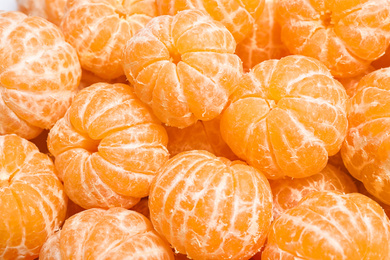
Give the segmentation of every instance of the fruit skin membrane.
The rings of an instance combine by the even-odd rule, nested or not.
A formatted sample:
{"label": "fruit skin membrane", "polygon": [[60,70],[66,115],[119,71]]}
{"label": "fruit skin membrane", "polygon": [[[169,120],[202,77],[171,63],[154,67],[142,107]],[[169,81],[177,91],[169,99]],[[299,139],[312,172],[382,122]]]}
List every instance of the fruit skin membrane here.
{"label": "fruit skin membrane", "polygon": [[353,260],[357,259],[366,260],[370,259],[381,260],[389,259],[390,251],[390,221],[381,207],[373,200],[364,195],[358,193],[342,194],[342,193],[326,191],[313,193],[307,196],[296,206],[286,211],[273,222],[266,246],[262,254],[261,260],[294,259],[319,259],[323,260],[338,259]]}
{"label": "fruit skin membrane", "polygon": [[79,213],[73,216],[66,221],[62,229],[49,238],[45,244],[38,258],[44,260],[89,259],[120,259],[173,260],[174,256],[169,244],[154,230],[152,224],[146,217],[139,213],[134,211],[121,208],[112,208],[107,210],[94,208]]}
{"label": "fruit skin membrane", "polygon": [[389,188],[390,182],[390,177],[389,173],[390,167],[390,140],[389,136],[390,124],[389,116],[390,112],[390,68],[384,68],[370,73],[363,77],[358,84],[355,95],[351,98],[348,116],[349,126],[348,132],[341,150],[341,154],[345,165],[352,176],[361,181],[369,192],[381,201],[390,205],[390,192]]}
{"label": "fruit skin membrane", "polygon": [[165,15],[154,18],[141,30],[127,42],[123,53],[123,68],[130,83],[134,85],[135,91],[140,100],[152,108],[155,115],[166,125],[182,128],[195,124],[197,120],[207,121],[216,118],[222,111],[226,105],[233,86],[238,80],[243,71],[241,59],[234,53],[236,44],[230,32],[220,23],[212,19],[207,13],[197,10],[185,10],[174,16]]}
{"label": "fruit skin membrane", "polygon": [[119,83],[114,84],[102,83],[97,83],[82,90],[77,94],[65,117],[58,121],[50,131],[48,137],[48,148],[55,158],[55,162],[59,176],[64,183],[65,189],[70,199],[77,204],[86,209],[94,207],[106,208],[115,207],[129,208],[137,203],[143,197],[148,196],[150,184],[156,172],[169,157],[169,153],[166,147],[168,140],[166,131],[159,121],[151,112],[136,96],[131,86]]}
{"label": "fruit skin membrane", "polygon": [[13,133],[27,139],[32,139],[40,134],[43,129],[50,129],[56,121],[63,117],[75,94],[81,77],[81,67],[75,49],[65,41],[63,34],[55,25],[40,17],[31,17],[19,12],[0,12],[0,134],[9,134]]}
{"label": "fruit skin membrane", "polygon": [[238,85],[234,87],[235,91],[230,97],[231,103],[227,109],[223,112],[220,126],[222,137],[236,155],[265,174],[268,179],[277,179],[286,176],[297,178],[310,176],[319,172],[326,166],[329,156],[334,155],[339,151],[347,130],[347,117],[346,113],[347,95],[342,85],[334,79],[326,67],[316,59],[306,57],[298,55],[291,55],[278,60],[267,60],[257,65],[248,73],[243,75]]}
{"label": "fruit skin membrane", "polygon": [[0,135],[0,259],[8,260],[21,259],[35,259],[38,255],[40,250],[46,239],[62,226],[66,212],[68,199],[65,193],[63,185],[57,177],[53,162],[46,154],[40,153],[37,147],[32,143],[14,134],[8,135]]}
{"label": "fruit skin membrane", "polygon": [[240,161],[231,161],[225,158],[217,157],[207,151],[195,150],[180,153],[168,160],[160,170],[152,183],[149,198],[150,218],[156,230],[168,240],[176,252],[187,255],[191,259],[248,259],[260,250],[264,244],[272,218],[272,196],[268,181],[260,172]]}

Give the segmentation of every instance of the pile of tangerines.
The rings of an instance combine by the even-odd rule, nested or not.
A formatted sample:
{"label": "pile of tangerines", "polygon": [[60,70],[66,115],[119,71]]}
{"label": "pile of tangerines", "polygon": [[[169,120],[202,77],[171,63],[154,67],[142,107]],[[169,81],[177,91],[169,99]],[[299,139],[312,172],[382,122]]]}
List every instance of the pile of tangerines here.
{"label": "pile of tangerines", "polygon": [[0,12],[0,259],[64,260],[69,259],[217,259],[301,259],[390,260],[390,84],[390,17],[390,0],[35,0],[17,0],[19,11]]}

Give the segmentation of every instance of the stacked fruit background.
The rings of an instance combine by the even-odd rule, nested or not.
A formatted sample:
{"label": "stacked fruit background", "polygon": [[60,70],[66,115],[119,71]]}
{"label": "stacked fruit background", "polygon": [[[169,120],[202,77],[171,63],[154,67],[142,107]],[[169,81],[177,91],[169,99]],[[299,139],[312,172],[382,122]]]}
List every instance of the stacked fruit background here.
{"label": "stacked fruit background", "polygon": [[182,259],[209,260],[308,259],[390,260],[390,0],[44,0],[1,0],[0,10],[0,260],[27,259],[52,260],[79,259]]}

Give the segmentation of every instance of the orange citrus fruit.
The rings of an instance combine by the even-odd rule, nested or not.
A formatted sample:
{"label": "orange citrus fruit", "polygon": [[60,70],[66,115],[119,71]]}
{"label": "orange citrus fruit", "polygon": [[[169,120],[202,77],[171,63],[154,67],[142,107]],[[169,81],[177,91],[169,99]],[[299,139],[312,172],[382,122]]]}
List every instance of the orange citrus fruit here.
{"label": "orange citrus fruit", "polygon": [[66,220],[62,230],[53,235],[45,244],[39,256],[39,259],[51,260],[82,259],[119,259],[174,260],[173,253],[168,243],[154,230],[150,220],[138,212],[121,208],[112,208],[107,210],[103,209],[93,208],[79,213]]}
{"label": "orange citrus fruit", "polygon": [[213,20],[207,13],[197,10],[185,10],[174,16],[165,15],[154,18],[138,33],[128,41],[124,49],[123,65],[128,81],[134,85],[137,96],[152,108],[156,116],[167,125],[182,128],[192,125],[198,120],[210,120],[218,116],[226,106],[228,98],[233,86],[238,80],[242,73],[242,63],[238,56],[234,54],[236,44],[230,32],[220,23]]}
{"label": "orange citrus fruit", "polygon": [[350,174],[363,183],[367,190],[382,202],[390,205],[390,175],[388,174],[390,169],[390,138],[388,133],[390,130],[390,122],[389,118],[390,112],[390,68],[384,68],[368,74],[361,79],[358,84],[356,93],[353,97],[350,102],[351,103],[348,115],[348,119],[349,125],[348,132],[342,147],[341,153],[344,163]]}
{"label": "orange citrus fruit", "polygon": [[264,243],[269,229],[272,217],[272,195],[268,180],[256,169],[240,162],[231,162],[225,158],[221,159],[206,151],[196,150],[181,153],[171,158],[161,167],[152,183],[149,198],[150,217],[155,229],[167,239],[176,252],[186,255],[191,259],[248,259],[260,250]]}
{"label": "orange citrus fruit", "polygon": [[245,39],[238,43],[236,49],[236,54],[240,57],[243,62],[244,71],[248,71],[260,62],[270,59],[279,59],[289,54],[287,47],[281,42],[281,27],[277,21],[275,12],[276,6],[276,0],[265,0],[264,10],[259,18],[255,22],[252,32],[247,35]]}
{"label": "orange citrus fruit", "polygon": [[39,135],[42,129],[50,129],[59,118],[63,117],[77,89],[81,75],[80,65],[75,49],[66,42],[61,32],[55,25],[40,17],[30,17],[20,12],[0,12],[0,87],[0,134],[17,134],[26,139],[31,139]]}
{"label": "orange citrus fruit", "polygon": [[231,32],[237,43],[243,40],[253,29],[256,19],[260,16],[263,11],[264,5],[264,0],[258,0],[254,1],[250,0],[246,0],[242,1],[238,0],[183,0],[156,0],[159,15],[174,15],[183,10],[194,9],[205,11],[215,20],[220,22]]}
{"label": "orange citrus fruit", "polygon": [[306,177],[318,173],[326,166],[329,156],[334,155],[339,151],[347,130],[347,95],[342,85],[334,79],[326,67],[316,59],[297,55],[291,55],[278,60],[267,60],[257,65],[248,73],[243,76],[231,97],[231,105],[223,112],[221,120],[221,131],[222,137],[236,155],[261,171],[270,179],[275,179],[287,176],[298,178]]}
{"label": "orange citrus fruit", "polygon": [[308,1],[306,0],[277,0],[277,7],[278,20],[282,27],[281,37],[283,42],[288,48],[291,53],[317,58],[329,68],[334,76],[341,77],[349,77],[359,75],[369,66],[371,62],[382,56],[385,52],[390,42],[389,31],[390,33],[390,21],[388,17],[390,14],[390,0],[363,0],[359,1],[347,0]]}
{"label": "orange citrus fruit", "polygon": [[296,206],[286,211],[273,222],[266,246],[262,254],[261,260],[292,259],[300,259],[304,260],[315,259],[342,259],[349,260],[388,259],[390,252],[390,221],[381,207],[373,200],[359,193],[344,194],[336,192],[323,191],[309,194]]}
{"label": "orange citrus fruit", "polygon": [[65,8],[67,0],[16,0],[19,11],[31,16],[39,16],[46,19],[51,22],[59,26],[65,11]]}
{"label": "orange citrus fruit", "polygon": [[126,208],[130,208],[149,193],[149,186],[156,172],[169,156],[166,146],[168,141],[165,129],[146,106],[136,96],[132,87],[124,84],[97,83],[82,90],[77,94],[65,117],[58,121],[54,127],[50,130],[48,138],[48,149],[55,157],[55,163],[59,176],[64,182],[65,190],[72,201],[84,208],[99,207],[105,208],[118,206]]}
{"label": "orange citrus fruit", "polygon": [[286,177],[282,179],[274,180],[269,180],[273,195],[273,207],[274,219],[281,215],[284,211],[297,205],[299,201],[309,194],[316,191],[339,191],[345,193],[357,192],[357,188],[352,177],[329,163],[320,173],[304,178],[295,178]]}
{"label": "orange citrus fruit", "polygon": [[378,203],[383,209],[388,217],[390,218],[390,205],[384,203],[379,200],[367,191],[367,189],[365,188],[363,183],[357,181],[357,186],[359,193],[360,193],[372,199]]}
{"label": "orange citrus fruit", "polygon": [[60,228],[64,220],[67,207],[67,197],[64,191],[64,187],[57,177],[54,165],[52,161],[47,155],[40,153],[37,147],[32,143],[14,134],[8,135],[0,135],[0,259],[8,260],[21,259],[34,259],[38,256],[40,249],[47,238]]}
{"label": "orange citrus fruit", "polygon": [[61,22],[61,27],[66,39],[76,50],[79,56],[81,65],[84,69],[90,71],[99,77],[105,79],[114,79],[119,77],[124,74],[121,61],[123,48],[127,40],[129,39],[153,17],[156,15],[156,7],[153,0],[142,0],[138,1],[128,0],[121,1],[113,0],[67,0],[66,11]]}
{"label": "orange citrus fruit", "polygon": [[198,150],[205,150],[210,152],[219,157],[225,157],[231,160],[235,160],[239,158],[233,153],[229,147],[223,140],[220,131],[220,116],[210,121],[199,121],[192,125],[181,129],[176,127],[172,127],[166,126],[166,130],[168,135],[168,143],[167,147],[169,152],[171,156],[178,154],[185,151]]}

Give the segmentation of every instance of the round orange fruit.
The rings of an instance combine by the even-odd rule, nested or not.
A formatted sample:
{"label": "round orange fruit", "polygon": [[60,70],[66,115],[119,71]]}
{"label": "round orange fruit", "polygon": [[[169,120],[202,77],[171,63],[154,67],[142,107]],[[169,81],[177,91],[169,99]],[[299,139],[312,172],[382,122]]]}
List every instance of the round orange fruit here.
{"label": "round orange fruit", "polygon": [[366,260],[371,259],[386,260],[390,254],[390,221],[381,207],[373,200],[359,193],[342,194],[337,192],[324,191],[312,193],[304,198],[298,205],[286,211],[273,222],[266,246],[262,254],[261,260],[294,259],[308,260],[313,259],[338,259],[353,260],[357,259]]}
{"label": "round orange fruit", "polygon": [[217,157],[207,151],[195,150],[178,154],[170,159],[161,167],[152,183],[149,198],[150,217],[155,229],[167,239],[176,252],[186,255],[191,259],[248,259],[260,250],[264,243],[267,236],[272,218],[272,195],[268,180],[259,171],[239,161],[237,162]]}
{"label": "round orange fruit", "polygon": [[108,80],[118,78],[124,74],[121,63],[123,47],[128,40],[153,17],[156,15],[156,7],[154,1],[150,0],[142,0],[138,1],[126,0],[122,1],[112,0],[67,0],[66,11],[61,22],[61,27],[66,39],[76,50],[78,54],[82,68],[91,72],[101,78]]}
{"label": "round orange fruit", "polygon": [[217,117],[226,106],[232,88],[242,74],[242,63],[238,56],[234,54],[236,43],[230,32],[220,23],[212,19],[207,13],[197,10],[185,10],[174,16],[165,15],[154,18],[147,25],[128,41],[124,49],[123,68],[130,83],[134,85],[137,96],[152,108],[156,116],[164,123],[170,126],[182,128],[192,125],[198,120],[208,121]]}
{"label": "round orange fruit", "polygon": [[44,129],[50,129],[59,118],[63,117],[77,90],[81,75],[80,63],[73,47],[66,42],[62,33],[55,25],[40,17],[30,17],[20,12],[0,12],[0,127],[0,134],[16,134],[29,140],[37,136]]}
{"label": "round orange fruit", "polygon": [[38,256],[40,249],[48,237],[60,228],[65,218],[68,200],[62,184],[56,175],[55,167],[51,159],[46,155],[40,152],[34,144],[14,134],[8,135],[0,135],[0,259],[8,260],[21,259],[34,259]]}
{"label": "round orange fruit", "polygon": [[341,77],[348,77],[357,76],[367,69],[371,62],[377,59],[383,55],[388,47],[390,42],[389,31],[390,33],[390,21],[388,17],[390,14],[390,0],[363,0],[359,1],[345,0],[307,1],[309,0],[277,0],[277,10],[278,20],[282,27],[281,36],[284,43],[292,54],[299,54],[319,59],[322,62],[329,68],[334,76]]}
{"label": "round orange fruit", "polygon": [[80,212],[67,220],[61,230],[48,239],[39,255],[39,259],[49,260],[82,259],[117,259],[174,260],[173,253],[169,245],[153,228],[152,224],[146,217],[139,213],[134,211],[121,208],[101,209],[95,208]]}
{"label": "round orange fruit", "polygon": [[48,138],[48,149],[55,157],[55,163],[59,176],[63,180],[65,189],[70,199],[77,204],[84,208],[100,207],[104,208],[115,207],[130,208],[149,193],[149,186],[156,172],[169,157],[169,153],[166,147],[168,141],[165,129],[146,106],[136,96],[132,87],[124,84],[97,83],[82,90],[77,94],[65,117],[58,121],[54,127],[50,130]]}
{"label": "round orange fruit", "polygon": [[221,120],[221,131],[222,137],[236,155],[261,171],[270,179],[277,179],[286,176],[297,178],[307,177],[318,173],[326,166],[329,156],[334,155],[339,151],[347,131],[347,94],[342,85],[334,79],[326,67],[316,59],[298,55],[291,55],[278,60],[268,60],[256,65],[249,73],[244,74],[231,97],[231,105],[223,112]]}
{"label": "round orange fruit", "polygon": [[390,68],[384,68],[368,74],[359,81],[356,92],[350,102],[350,108],[348,114],[348,119],[349,125],[348,132],[342,147],[341,153],[344,163],[350,174],[363,183],[366,189],[377,198],[381,201],[390,205],[390,177],[389,173],[390,167],[390,139],[389,135],[390,127],[390,122],[389,118],[390,112]]}

